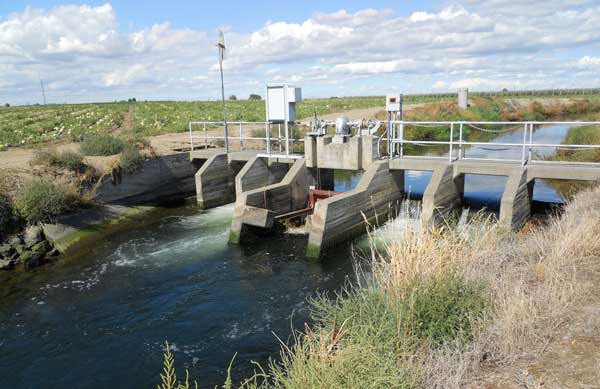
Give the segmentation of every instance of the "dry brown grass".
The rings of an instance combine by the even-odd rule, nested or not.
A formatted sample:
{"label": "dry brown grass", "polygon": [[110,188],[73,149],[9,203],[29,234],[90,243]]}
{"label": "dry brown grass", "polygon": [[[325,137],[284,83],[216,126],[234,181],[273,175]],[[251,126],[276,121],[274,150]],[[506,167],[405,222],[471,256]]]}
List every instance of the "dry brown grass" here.
{"label": "dry brown grass", "polygon": [[427,387],[461,387],[493,382],[496,371],[508,370],[522,362],[530,360],[545,352],[549,342],[558,335],[559,328],[570,320],[570,307],[590,289],[590,284],[583,275],[589,271],[597,271],[600,266],[600,190],[596,188],[583,191],[575,196],[561,217],[552,218],[547,225],[538,227],[528,234],[516,235],[491,233],[497,228],[489,225],[479,229],[475,239],[470,239],[467,248],[452,249],[453,245],[443,244],[445,248],[440,250],[437,257],[421,256],[427,262],[413,265],[399,273],[404,274],[427,265],[434,269],[442,269],[448,265],[437,264],[438,260],[457,263],[467,277],[484,281],[490,289],[493,307],[486,322],[467,349],[462,349],[456,345],[449,345],[432,352],[428,367]]}

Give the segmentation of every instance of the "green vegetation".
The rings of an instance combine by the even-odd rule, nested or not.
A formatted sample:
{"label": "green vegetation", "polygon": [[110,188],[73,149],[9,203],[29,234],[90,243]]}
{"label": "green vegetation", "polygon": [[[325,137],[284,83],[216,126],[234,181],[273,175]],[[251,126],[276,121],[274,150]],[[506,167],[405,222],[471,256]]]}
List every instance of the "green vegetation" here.
{"label": "green vegetation", "polygon": [[59,152],[55,150],[46,151],[44,150],[36,151],[31,161],[32,164],[37,165],[42,165],[58,167],[75,171],[78,171],[85,166],[82,155],[76,152],[69,151]]}
{"label": "green vegetation", "polygon": [[80,146],[80,149],[83,154],[89,156],[107,156],[119,154],[125,148],[125,143],[121,139],[108,135],[91,135],[85,137]]}
{"label": "green vegetation", "polygon": [[4,235],[12,232],[16,229],[18,222],[17,218],[14,211],[12,202],[10,198],[4,194],[0,194],[0,237]]}
{"label": "green vegetation", "polygon": [[145,159],[137,147],[131,145],[127,145],[120,154],[119,159],[119,164],[123,171],[129,174],[134,173],[142,168]]}
{"label": "green vegetation", "polygon": [[[67,139],[78,141],[92,134],[108,134],[118,129],[122,136],[150,136],[173,132],[187,132],[189,121],[222,121],[221,101],[183,102],[157,101],[149,102],[132,102],[85,104],[9,107],[0,110],[0,145],[7,146],[23,145]],[[302,119],[312,117],[315,112],[319,115],[356,109],[384,107],[384,96],[370,96],[368,97],[334,97],[323,99],[307,99],[297,104],[297,117]],[[252,99],[226,101],[229,121],[265,121],[265,102],[254,97]],[[473,119],[491,119],[498,116],[498,109],[504,106],[501,111],[502,117],[507,120],[519,120],[539,118],[537,110],[508,109],[503,97],[479,97],[473,92],[471,101],[479,100],[497,103],[497,107],[469,117]],[[450,94],[405,96],[405,104],[424,103],[455,103],[456,96]],[[598,105],[598,96],[586,96],[586,100],[580,98],[577,104],[571,104],[570,108],[553,113],[567,115],[590,111],[590,105]],[[475,103],[473,107],[467,111],[477,112],[479,103]],[[531,96],[510,95],[511,99]],[[447,118],[463,118],[449,113]],[[559,96],[563,98],[571,96],[566,94]],[[495,109],[497,114],[491,115]],[[513,110],[515,115],[509,115]]]}
{"label": "green vegetation", "polygon": [[[588,144],[593,144],[600,145],[600,126],[578,126],[569,128],[566,138],[562,143],[567,144],[579,144],[583,145]],[[557,150],[556,155],[551,159],[579,162],[600,162],[600,149],[570,149],[569,150],[563,149]]]}
{"label": "green vegetation", "polygon": [[14,204],[17,214],[30,224],[35,224],[39,222],[50,222],[57,216],[74,206],[78,201],[78,197],[76,192],[70,188],[57,185],[48,180],[42,179],[35,179],[22,188],[17,195]]}

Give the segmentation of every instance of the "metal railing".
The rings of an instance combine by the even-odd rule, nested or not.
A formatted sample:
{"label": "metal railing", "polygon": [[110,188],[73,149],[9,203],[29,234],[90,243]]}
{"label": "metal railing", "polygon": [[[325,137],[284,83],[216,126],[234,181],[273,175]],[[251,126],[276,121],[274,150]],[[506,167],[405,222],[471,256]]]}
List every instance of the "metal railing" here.
{"label": "metal railing", "polygon": [[[228,131],[228,135],[225,134],[224,127],[224,122],[206,121],[194,121],[189,123],[189,129],[190,149],[193,151],[201,147],[205,149],[213,147],[220,147],[222,142],[224,148],[230,152],[234,151],[255,150],[259,151],[258,156],[297,158],[302,156],[294,152],[295,148],[299,143],[303,143],[305,139],[292,137],[286,138],[282,124],[267,122],[227,122]],[[289,150],[287,147],[289,141]]]}
{"label": "metal railing", "polygon": [[[548,162],[543,159],[536,159],[535,149],[574,150],[600,150],[600,144],[573,144],[542,142],[536,142],[534,138],[537,131],[543,126],[564,126],[568,127],[577,126],[600,125],[600,122],[565,121],[549,122],[534,121],[522,122],[493,122],[475,121],[471,122],[463,121],[390,121],[387,127],[392,130],[380,138],[380,142],[387,142],[388,157],[395,158],[423,157],[405,155],[405,145],[438,147],[448,146],[447,152],[443,155],[435,153],[426,157],[447,159],[451,162],[458,160],[468,160],[514,162],[520,162],[522,166],[532,162]],[[407,127],[448,127],[449,141],[413,140],[406,139],[405,132]],[[508,138],[519,139],[496,142],[492,141],[467,141],[465,137],[467,128],[476,131],[494,133],[501,135],[513,135]],[[512,150],[512,155],[491,158],[486,156],[480,156],[470,157],[465,154],[467,149],[476,149],[495,152]],[[582,164],[599,164],[596,162],[576,162]],[[575,163],[573,162],[552,160],[554,162]],[[493,128],[487,128],[483,126],[493,126]],[[516,136],[520,132],[523,136]],[[515,151],[519,152],[519,159]]]}

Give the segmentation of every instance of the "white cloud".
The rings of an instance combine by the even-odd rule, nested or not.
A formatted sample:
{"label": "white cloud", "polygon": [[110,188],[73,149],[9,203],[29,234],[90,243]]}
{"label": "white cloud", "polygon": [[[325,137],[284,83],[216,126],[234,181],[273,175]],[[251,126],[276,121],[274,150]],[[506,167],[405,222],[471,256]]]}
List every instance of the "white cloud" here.
{"label": "white cloud", "polygon": [[[255,31],[241,34],[232,25],[226,35],[228,51],[224,64],[226,87],[233,93],[241,95],[254,91],[256,87],[275,80],[303,83],[327,96],[343,90],[368,91],[389,88],[389,77],[397,79],[404,92],[451,89],[464,86],[474,89],[483,89],[576,86],[595,86],[600,60],[596,53],[600,43],[600,4],[594,0],[464,0],[441,8],[436,12],[422,10],[399,16],[390,9],[364,9],[353,13],[343,10],[330,13],[314,13],[310,18],[293,22],[269,21]],[[0,99],[36,101],[40,76],[48,81],[55,96],[74,101],[85,99],[116,99],[136,93],[138,98],[170,98],[159,94],[171,93],[180,98],[215,98],[219,92],[218,66],[213,42],[215,33],[173,27],[167,20],[127,34],[118,29],[118,15],[109,3],[100,6],[66,5],[48,9],[28,8],[0,19]]]}

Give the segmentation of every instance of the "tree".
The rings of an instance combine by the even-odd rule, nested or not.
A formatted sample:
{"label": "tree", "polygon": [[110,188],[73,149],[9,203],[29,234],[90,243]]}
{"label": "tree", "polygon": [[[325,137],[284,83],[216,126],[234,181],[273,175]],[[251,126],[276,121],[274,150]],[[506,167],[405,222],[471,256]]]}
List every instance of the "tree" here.
{"label": "tree", "polygon": [[5,107],[10,107],[10,104],[9,103],[5,103]]}
{"label": "tree", "polygon": [[133,98],[128,99],[128,102],[136,102],[137,101],[135,97]]}
{"label": "tree", "polygon": [[229,98],[229,100],[237,100],[237,99],[236,95],[230,95]]}
{"label": "tree", "polygon": [[262,99],[260,95],[256,94],[250,94],[249,98],[247,99],[252,100],[260,100]]}

